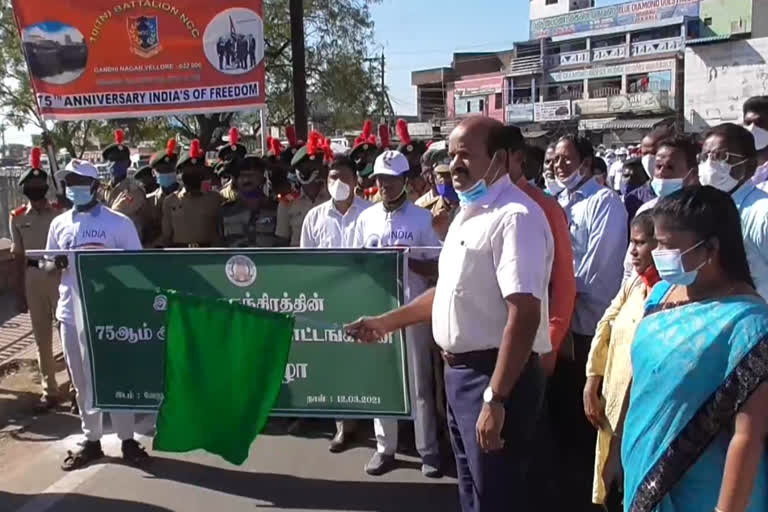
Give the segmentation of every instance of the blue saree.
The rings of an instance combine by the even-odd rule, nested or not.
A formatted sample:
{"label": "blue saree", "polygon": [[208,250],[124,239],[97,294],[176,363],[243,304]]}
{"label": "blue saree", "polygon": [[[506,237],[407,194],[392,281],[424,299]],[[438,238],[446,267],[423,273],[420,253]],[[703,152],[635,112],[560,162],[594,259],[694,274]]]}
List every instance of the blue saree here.
{"label": "blue saree", "polygon": [[[714,510],[717,502],[735,415],[760,384],[768,380],[768,306],[760,297],[742,296],[678,305],[661,305],[672,286],[663,281],[653,289],[646,306],[646,315],[638,328],[632,350],[633,382],[622,442],[622,460],[625,473],[625,512],[697,512]],[[748,512],[768,512],[768,452],[765,452],[760,466]]]}

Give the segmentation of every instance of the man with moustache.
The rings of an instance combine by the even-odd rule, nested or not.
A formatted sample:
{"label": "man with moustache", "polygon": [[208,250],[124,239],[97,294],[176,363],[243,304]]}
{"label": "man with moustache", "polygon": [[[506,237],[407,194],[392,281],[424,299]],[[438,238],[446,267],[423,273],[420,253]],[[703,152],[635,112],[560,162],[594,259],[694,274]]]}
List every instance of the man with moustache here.
{"label": "man with moustache", "polygon": [[347,326],[347,332],[368,343],[402,327],[432,321],[435,340],[440,347],[446,364],[444,376],[448,403],[449,425],[459,478],[460,501],[463,512],[487,511],[531,510],[526,481],[531,450],[544,392],[544,379],[537,354],[551,351],[548,327],[548,287],[554,249],[553,236],[541,208],[510,181],[509,170],[512,149],[504,126],[498,121],[483,117],[470,117],[453,130],[449,140],[450,165],[453,182],[462,206],[450,228],[440,256],[440,270],[437,284],[402,308],[374,317],[365,317]]}

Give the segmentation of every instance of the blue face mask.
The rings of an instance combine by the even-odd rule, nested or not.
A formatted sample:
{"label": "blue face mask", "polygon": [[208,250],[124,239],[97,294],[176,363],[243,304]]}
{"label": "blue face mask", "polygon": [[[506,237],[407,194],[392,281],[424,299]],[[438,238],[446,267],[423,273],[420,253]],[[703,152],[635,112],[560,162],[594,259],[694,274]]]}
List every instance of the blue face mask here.
{"label": "blue face mask", "polygon": [[156,178],[158,185],[163,188],[169,188],[177,183],[177,179],[175,173],[157,173]]}
{"label": "blue face mask", "polygon": [[682,260],[682,256],[702,245],[704,242],[703,240],[684,251],[680,251],[679,249],[657,250],[652,251],[652,256],[656,268],[661,278],[671,284],[679,286],[690,286],[695,282],[699,271],[708,261],[703,262],[697,268],[689,271],[685,270]]}
{"label": "blue face mask", "polygon": [[93,200],[93,194],[92,187],[88,185],[81,185],[79,186],[68,186],[66,189],[66,197],[76,206],[85,206]]}
{"label": "blue face mask", "polygon": [[453,187],[449,182],[444,184],[437,184],[436,188],[438,195],[452,202],[456,202],[458,199],[457,193]]}
{"label": "blue face mask", "polygon": [[651,187],[658,198],[666,197],[683,188],[683,183],[684,179],[668,179],[654,178],[651,183]]}
{"label": "blue face mask", "polygon": [[477,181],[472,187],[465,191],[456,191],[459,201],[462,206],[466,206],[476,202],[484,197],[488,192],[488,187],[485,178],[491,170],[495,161],[496,154],[494,154],[488,168],[482,178]]}
{"label": "blue face mask", "polygon": [[130,165],[130,160],[122,160],[124,161],[110,162],[108,166],[109,171],[113,178],[118,179],[125,178],[127,175],[127,171]]}

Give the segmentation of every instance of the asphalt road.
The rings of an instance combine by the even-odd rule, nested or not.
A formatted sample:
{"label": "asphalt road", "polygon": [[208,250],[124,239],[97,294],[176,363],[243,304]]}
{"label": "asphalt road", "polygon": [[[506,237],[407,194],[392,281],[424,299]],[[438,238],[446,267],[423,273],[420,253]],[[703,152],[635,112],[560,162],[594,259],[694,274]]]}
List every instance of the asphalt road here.
{"label": "asphalt road", "polygon": [[[152,462],[142,470],[123,465],[118,458],[121,451],[115,435],[107,435],[103,441],[103,448],[108,457],[104,462],[76,472],[66,473],[58,468],[67,449],[74,449],[80,439],[78,419],[67,414],[59,413],[42,417],[0,440],[0,512],[158,512],[175,511],[194,512],[313,511],[453,512],[459,510],[454,478],[432,480],[422,477],[418,458],[398,455],[399,468],[390,474],[376,478],[365,476],[363,466],[371,455],[373,443],[370,439],[342,454],[330,454],[327,449],[332,423],[312,424],[301,437],[282,435],[261,435],[253,444],[249,459],[240,467],[230,465],[218,457],[199,452],[179,456],[154,452]],[[138,430],[152,435],[153,417],[142,417]],[[151,445],[151,438],[144,436],[140,439],[146,447]]]}

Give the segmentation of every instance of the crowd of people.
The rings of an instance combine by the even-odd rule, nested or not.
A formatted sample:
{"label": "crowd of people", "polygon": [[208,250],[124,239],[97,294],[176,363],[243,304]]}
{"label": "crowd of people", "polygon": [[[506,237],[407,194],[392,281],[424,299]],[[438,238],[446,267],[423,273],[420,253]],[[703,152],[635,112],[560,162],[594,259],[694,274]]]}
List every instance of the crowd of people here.
{"label": "crowd of people", "polygon": [[[305,144],[288,128],[288,148],[270,138],[266,155],[249,155],[233,129],[214,167],[209,166],[197,140],[180,154],[173,139],[135,177],[128,177],[130,152],[120,131],[104,153],[112,178],[101,184],[94,166],[74,160],[54,178],[65,185],[66,210],[46,199],[49,179],[36,157],[19,183],[30,202],[10,214],[20,309],[29,309],[40,354],[44,409],[59,404],[51,354],[51,324],[57,319],[86,441],[64,459],[63,469],[79,469],[101,457],[101,413],[87,408],[92,387],[86,344],[74,326],[74,272],[64,264],[25,257],[26,249],[256,247],[351,248],[410,247],[405,307],[352,322],[346,330],[361,341],[375,341],[390,332],[405,328],[413,385],[415,442],[425,477],[442,477],[448,457],[440,433],[447,432],[458,475],[462,511],[579,510],[768,512],[768,304],[768,104],[768,97],[755,97],[744,105],[744,125],[721,124],[698,139],[663,128],[646,135],[638,148],[605,149],[577,135],[565,135],[543,149],[527,144],[520,129],[483,117],[470,117],[458,125],[447,140],[413,141],[404,122],[397,122],[398,145],[391,144],[387,125],[375,136],[369,121],[348,154],[333,154],[329,140],[313,131]],[[397,466],[398,422],[383,417],[373,421],[377,447],[364,471],[380,476]],[[132,415],[112,414],[125,459],[139,465],[149,457],[134,439]],[[346,450],[355,434],[355,424],[340,420],[329,448],[334,453]]]}

